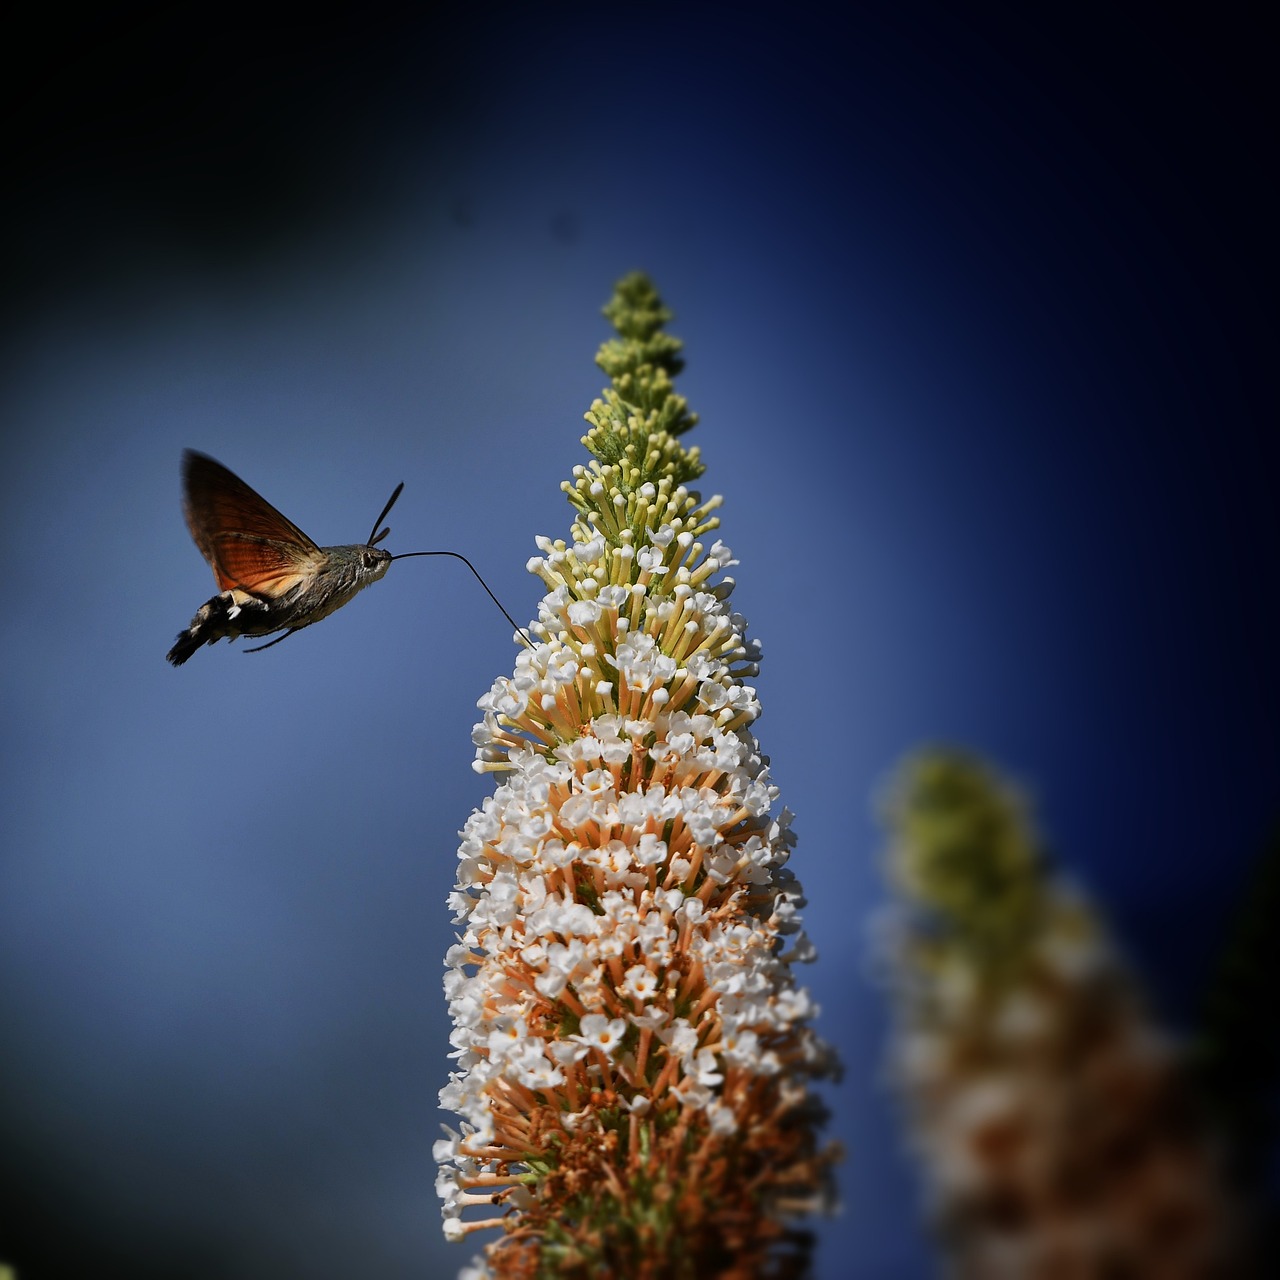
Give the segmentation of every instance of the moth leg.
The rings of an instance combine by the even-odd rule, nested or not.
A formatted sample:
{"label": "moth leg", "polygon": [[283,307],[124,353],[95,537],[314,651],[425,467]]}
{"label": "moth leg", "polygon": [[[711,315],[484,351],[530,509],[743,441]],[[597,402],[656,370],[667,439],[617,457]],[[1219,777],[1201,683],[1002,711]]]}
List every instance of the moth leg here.
{"label": "moth leg", "polygon": [[280,636],[264,645],[242,651],[246,654],[260,652],[273,646],[287,639],[298,631],[302,629],[301,627],[293,627]]}

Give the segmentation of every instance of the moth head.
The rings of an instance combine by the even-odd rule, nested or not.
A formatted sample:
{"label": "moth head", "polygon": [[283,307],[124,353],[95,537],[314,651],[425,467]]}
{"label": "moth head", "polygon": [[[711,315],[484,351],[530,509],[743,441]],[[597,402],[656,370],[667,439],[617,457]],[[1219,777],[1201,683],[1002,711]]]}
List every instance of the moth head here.
{"label": "moth head", "polygon": [[388,550],[371,545],[360,548],[360,558],[359,563],[362,577],[370,581],[374,581],[382,577],[386,572],[393,557]]}

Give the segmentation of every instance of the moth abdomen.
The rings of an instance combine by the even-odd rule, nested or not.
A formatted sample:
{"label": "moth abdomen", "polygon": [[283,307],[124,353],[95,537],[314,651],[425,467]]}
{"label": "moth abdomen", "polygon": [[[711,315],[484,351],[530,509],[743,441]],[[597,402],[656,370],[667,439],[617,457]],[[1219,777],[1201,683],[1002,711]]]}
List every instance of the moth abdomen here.
{"label": "moth abdomen", "polygon": [[224,592],[212,598],[199,608],[187,629],[179,633],[173,646],[167,655],[167,660],[175,666],[180,666],[205,644],[212,644],[223,638],[233,639],[244,634],[265,634],[278,628],[280,623],[272,619],[272,610],[269,604],[252,598],[237,600],[232,592]]}

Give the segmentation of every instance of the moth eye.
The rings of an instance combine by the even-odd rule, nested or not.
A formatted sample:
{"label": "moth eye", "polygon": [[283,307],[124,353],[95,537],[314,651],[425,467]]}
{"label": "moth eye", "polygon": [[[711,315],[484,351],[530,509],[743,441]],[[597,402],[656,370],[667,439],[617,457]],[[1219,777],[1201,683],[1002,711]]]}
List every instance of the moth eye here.
{"label": "moth eye", "polygon": [[376,551],[366,550],[363,555],[363,564],[366,569],[371,569],[379,563],[382,557]]}

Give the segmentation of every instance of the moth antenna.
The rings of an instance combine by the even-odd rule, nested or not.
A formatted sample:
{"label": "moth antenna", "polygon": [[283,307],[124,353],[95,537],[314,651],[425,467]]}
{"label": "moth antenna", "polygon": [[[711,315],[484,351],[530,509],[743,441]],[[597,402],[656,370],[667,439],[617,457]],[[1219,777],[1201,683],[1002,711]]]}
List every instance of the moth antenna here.
{"label": "moth antenna", "polygon": [[459,560],[466,565],[505,618],[531,648],[535,647],[526,632],[516,623],[479,573],[467,558],[459,553],[448,551],[423,551],[425,552],[402,553],[392,556],[392,560],[422,556],[448,556]]}
{"label": "moth antenna", "polygon": [[394,505],[404,488],[404,482],[400,482],[397,486],[378,517],[373,524],[369,541],[367,545],[375,545],[390,532],[389,527],[383,529],[380,533],[375,533]]}

